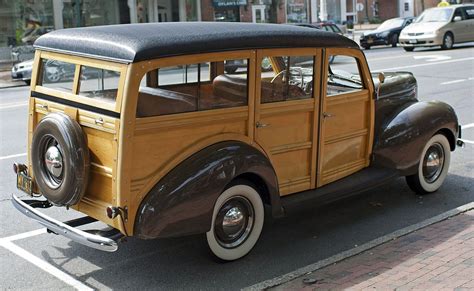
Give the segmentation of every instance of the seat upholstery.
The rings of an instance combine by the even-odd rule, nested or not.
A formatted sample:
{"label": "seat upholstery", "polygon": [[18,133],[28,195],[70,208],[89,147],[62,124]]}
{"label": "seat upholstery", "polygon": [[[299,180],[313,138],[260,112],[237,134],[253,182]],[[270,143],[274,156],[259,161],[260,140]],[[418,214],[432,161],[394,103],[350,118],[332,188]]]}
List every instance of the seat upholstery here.
{"label": "seat upholstery", "polygon": [[191,95],[174,91],[167,90],[158,88],[140,87],[139,92],[137,108],[137,117],[146,117],[179,113],[185,112],[196,111],[196,104],[195,97]]}

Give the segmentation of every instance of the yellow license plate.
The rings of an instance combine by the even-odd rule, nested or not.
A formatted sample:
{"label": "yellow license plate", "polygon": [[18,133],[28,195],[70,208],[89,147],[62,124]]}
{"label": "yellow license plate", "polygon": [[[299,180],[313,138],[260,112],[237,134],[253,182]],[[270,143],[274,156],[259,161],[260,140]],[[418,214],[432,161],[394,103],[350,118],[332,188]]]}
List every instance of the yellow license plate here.
{"label": "yellow license plate", "polygon": [[371,38],[369,38],[367,42],[370,44],[371,43],[373,43],[373,39]]}
{"label": "yellow license plate", "polygon": [[17,175],[17,188],[30,195],[32,195],[32,181],[31,177],[29,177],[23,172],[18,172]]}

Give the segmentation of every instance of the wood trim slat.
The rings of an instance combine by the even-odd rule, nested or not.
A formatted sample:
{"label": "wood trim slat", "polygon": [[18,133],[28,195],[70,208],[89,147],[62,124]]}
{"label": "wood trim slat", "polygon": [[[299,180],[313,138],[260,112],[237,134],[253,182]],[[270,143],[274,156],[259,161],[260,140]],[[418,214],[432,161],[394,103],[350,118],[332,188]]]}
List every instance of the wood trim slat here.
{"label": "wood trim slat", "polygon": [[300,150],[311,149],[313,144],[310,140],[309,142],[304,142],[288,144],[272,147],[269,152],[273,155],[275,155]]}
{"label": "wood trim slat", "polygon": [[329,137],[325,140],[324,144],[327,145],[335,143],[349,139],[356,138],[354,137],[366,136],[368,133],[368,129],[361,129],[361,130],[350,132],[352,133],[345,134],[341,134]]}

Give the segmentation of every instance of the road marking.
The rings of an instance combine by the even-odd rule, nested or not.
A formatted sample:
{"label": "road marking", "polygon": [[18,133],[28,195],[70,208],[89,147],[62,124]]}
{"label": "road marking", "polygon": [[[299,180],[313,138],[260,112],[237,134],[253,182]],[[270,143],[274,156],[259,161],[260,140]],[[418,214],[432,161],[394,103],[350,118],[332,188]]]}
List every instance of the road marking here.
{"label": "road marking", "polygon": [[0,160],[4,160],[18,157],[26,156],[27,154],[28,153],[24,153],[20,154],[16,154],[7,156],[0,157]]}
{"label": "road marking", "polygon": [[470,144],[474,144],[474,141],[467,140],[463,139],[461,139],[462,142]]}
{"label": "road marking", "polygon": [[6,240],[0,238],[0,246],[1,246],[36,266],[46,272],[52,275],[67,284],[73,287],[78,290],[94,290],[71,276],[47,262],[42,260],[31,253],[14,244],[13,242]]}
{"label": "road marking", "polygon": [[466,129],[474,127],[474,123],[469,123],[471,124],[462,125],[461,127],[462,129]]}
{"label": "road marking", "polygon": [[18,103],[8,103],[0,105],[0,109],[5,109],[18,107],[27,106],[28,104],[28,102],[20,102]]}
{"label": "road marking", "polygon": [[387,68],[373,70],[373,72],[387,71],[394,70],[404,69],[411,68],[426,66],[430,66],[435,65],[450,63],[465,61],[470,60],[474,60],[474,57],[470,57],[466,58],[458,59],[443,61],[435,63],[429,63],[419,64],[406,66]]}
{"label": "road marking", "polygon": [[426,59],[427,63],[428,62],[442,61],[451,59],[451,57],[450,56],[440,55],[422,55],[420,56],[413,56],[414,59]]}
{"label": "road marking", "polygon": [[23,233],[17,234],[18,235],[13,235],[9,237],[1,238],[0,241],[8,241],[10,242],[27,238],[39,235],[47,232],[47,229],[45,228],[41,228],[43,229],[39,229]]}
{"label": "road marking", "polygon": [[441,85],[446,85],[458,83],[466,81],[466,79],[460,79],[458,80],[449,81],[441,83],[439,84]]}

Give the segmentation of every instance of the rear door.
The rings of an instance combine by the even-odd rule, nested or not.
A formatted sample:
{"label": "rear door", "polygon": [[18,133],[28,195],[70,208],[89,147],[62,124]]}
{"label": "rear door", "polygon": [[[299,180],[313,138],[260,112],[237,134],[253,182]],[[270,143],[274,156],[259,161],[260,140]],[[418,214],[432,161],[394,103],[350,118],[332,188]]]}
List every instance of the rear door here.
{"label": "rear door", "polygon": [[[340,179],[358,171],[368,166],[372,147],[374,118],[374,92],[372,80],[363,53],[356,49],[335,49],[326,49],[325,62],[323,74],[324,78],[322,84],[322,100],[320,116],[320,129],[317,186],[319,187]],[[329,60],[333,55],[335,58],[333,63],[329,65]]]}
{"label": "rear door", "polygon": [[[269,157],[275,169],[278,178],[280,194],[286,195],[305,190],[315,187],[316,167],[316,151],[317,141],[319,97],[320,88],[319,71],[321,67],[321,49],[269,49],[257,51],[257,56],[255,112],[255,140],[265,151]],[[267,71],[262,63],[270,59],[272,64],[271,69]]]}

